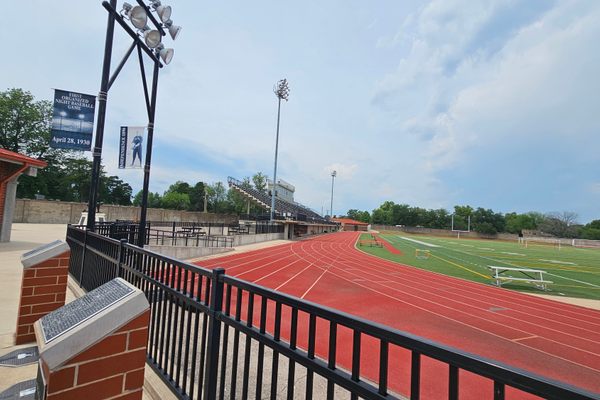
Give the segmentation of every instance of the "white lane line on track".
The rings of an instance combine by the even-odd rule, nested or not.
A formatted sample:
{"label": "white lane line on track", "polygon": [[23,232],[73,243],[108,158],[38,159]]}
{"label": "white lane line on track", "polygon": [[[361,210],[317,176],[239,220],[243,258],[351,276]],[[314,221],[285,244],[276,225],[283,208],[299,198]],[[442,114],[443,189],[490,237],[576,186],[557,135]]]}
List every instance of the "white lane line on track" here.
{"label": "white lane line on track", "polygon": [[[425,294],[425,296],[418,294],[408,294],[421,299],[426,300],[431,296],[437,296],[446,299],[450,298],[446,296],[441,296],[437,293],[433,292],[428,288],[432,285],[422,284],[418,282],[418,287],[412,286],[402,283],[407,279],[403,279],[403,282],[393,281],[396,283]],[[554,329],[545,325],[535,324],[530,322],[525,319],[507,315],[502,315],[502,317],[517,321],[523,323],[527,323],[553,331],[564,335],[576,337],[582,340],[597,343],[597,341],[589,338],[581,338],[574,334]],[[561,321],[557,321],[541,316],[536,316],[539,318],[556,324],[557,323],[569,328],[575,328],[580,331],[590,332],[595,335],[598,335],[596,330],[584,328],[578,325]],[[376,270],[371,273],[366,270],[374,268],[368,265],[361,277],[368,275],[380,279],[384,275],[389,275]],[[466,300],[463,301],[456,300],[454,297],[450,299],[460,305],[464,305],[468,307],[476,307],[466,301],[472,300],[472,298],[459,294],[458,295]],[[431,301],[434,304],[445,306],[445,304]],[[408,280],[412,279],[411,283],[415,283],[414,278],[409,276]],[[478,318],[480,318],[473,314],[462,312],[464,313]],[[522,313],[518,310],[513,310],[519,313]],[[395,288],[390,288],[393,290],[399,290]],[[426,289],[418,288],[422,287]],[[461,310],[455,309],[461,312]],[[590,323],[596,325],[598,324]]]}
{"label": "white lane line on track", "polygon": [[[581,328],[581,322],[588,324],[600,326],[600,322],[598,317],[590,319],[589,314],[576,312],[567,305],[562,305],[551,307],[545,302],[541,302],[533,297],[525,299],[526,296],[515,293],[508,296],[501,293],[495,293],[493,298],[489,293],[489,289],[469,282],[470,288],[486,300],[479,300],[485,303],[494,303],[498,300],[508,303],[512,306],[517,305],[521,307],[531,309],[538,318],[554,323],[557,321],[551,318],[555,316],[562,318],[568,318],[569,321],[558,321],[562,325],[590,332],[595,334],[596,330]],[[465,301],[473,300],[473,296],[468,296],[461,294],[470,292],[461,286],[453,285],[452,281],[445,276],[435,273],[430,272],[435,279],[435,283],[444,287],[451,288],[461,293],[456,295],[465,299]],[[423,287],[430,287],[432,282],[419,275],[419,273],[427,273],[426,271],[412,272],[410,266],[404,278],[411,279],[419,284]],[[390,262],[382,259],[375,259],[367,264],[373,269],[372,265],[383,267],[389,266]],[[521,315],[526,315],[523,317],[514,319],[527,322],[526,318],[529,314],[523,311],[517,310],[515,311]],[[538,314],[540,310],[551,316],[550,318]],[[479,257],[490,260],[497,261],[489,257],[481,256]],[[514,264],[504,261],[499,262],[514,266]],[[452,249],[457,252],[464,253],[457,249]],[[348,251],[355,250],[351,246]],[[393,267],[385,268],[390,271]],[[574,325],[576,320],[580,324]],[[375,272],[380,275],[380,270]]]}
{"label": "white lane line on track", "polygon": [[[404,303],[421,310],[438,316],[443,318],[471,328],[509,342],[513,342],[511,339],[506,338],[487,330],[470,325],[466,323],[438,313],[402,300],[364,285],[352,281],[332,271],[328,271],[332,274],[337,276],[342,279],[371,291],[392,299],[398,302]],[[564,361],[578,366],[598,372],[600,372],[600,370],[598,369],[581,364],[575,361],[564,358],[527,345],[519,342],[514,342],[519,345],[529,348],[533,350]]]}
{"label": "white lane line on track", "polygon": [[[280,259],[274,260],[265,264],[262,264],[254,268],[249,269],[242,272],[238,274],[233,276],[237,277],[241,277],[243,275],[247,274],[256,270],[264,268],[268,266],[270,266],[288,258],[292,258],[291,254],[290,256]],[[234,267],[227,269],[229,270],[237,268],[238,267]]]}
{"label": "white lane line on track", "polygon": [[[423,296],[419,293],[415,294],[399,288],[379,283],[382,286],[395,292],[414,297],[426,302],[457,312],[457,313],[467,315],[477,319],[495,324],[495,325],[504,326],[500,321],[494,321],[488,320],[484,317],[463,310],[455,307],[437,302],[442,300],[431,300]],[[577,335],[542,326],[538,324],[530,323],[532,325],[553,331],[563,335],[574,337],[584,341],[593,343],[595,344],[600,342],[591,339],[583,338]],[[591,352],[588,350],[562,343],[554,339],[544,337],[546,340],[557,343],[585,352],[598,356],[600,356],[600,354]],[[533,333],[523,329],[509,326],[511,329],[522,332],[526,334],[533,335]],[[431,293],[432,296],[443,299],[450,299],[449,297],[438,294]],[[502,314],[502,318],[513,319],[522,322],[527,322],[513,317]],[[410,289],[416,289],[411,287],[400,282],[392,282]],[[457,306],[464,305],[469,306],[467,303],[456,301]],[[366,279],[367,282],[378,283],[377,281]],[[381,278],[381,274],[372,276],[377,278]],[[417,289],[420,293],[424,290]],[[349,273],[351,275],[355,274]]]}
{"label": "white lane line on track", "polygon": [[540,337],[536,335],[531,335],[533,336],[524,337],[520,338],[512,339],[514,341],[518,341],[532,339]]}
{"label": "white lane line on track", "polygon": [[313,283],[300,297],[302,299],[306,298],[305,297],[313,288],[325,274],[327,271],[327,269],[324,269],[320,276],[316,279]]}
{"label": "white lane line on track", "polygon": [[300,261],[301,260],[294,260],[294,261],[266,275],[265,275],[258,279],[252,282],[256,283],[273,275],[287,268]]}
{"label": "white lane line on track", "polygon": [[[550,353],[545,352],[542,350],[517,342],[520,345],[531,349],[538,352],[546,354],[552,357],[555,357],[563,359],[568,362],[574,364],[579,365],[585,368],[594,369],[578,363],[574,361],[565,359],[559,356],[554,355]],[[468,326],[476,330],[482,331],[494,336],[502,337],[491,332],[465,323],[460,321],[456,320],[457,323]],[[363,285],[356,283],[359,286],[364,287],[368,290],[377,291]],[[398,301],[402,301],[395,298],[382,293],[383,295],[391,298]],[[336,273],[331,272],[335,275],[343,279],[348,280]],[[414,307],[421,308],[413,304],[407,302],[403,302],[410,305]],[[443,318],[449,319],[453,319],[443,315],[439,315]],[[354,261],[354,259],[350,258],[349,262],[354,262],[358,263],[358,261]],[[426,309],[422,309],[428,312],[436,314],[434,312]],[[586,351],[581,349],[576,348],[576,349],[584,352]],[[354,250],[362,255],[362,253],[355,249]],[[348,246],[349,250],[353,250],[350,246]],[[335,250],[332,247],[330,250],[331,251]],[[565,332],[558,332],[562,334],[565,334]],[[348,270],[343,269],[344,272]],[[551,339],[545,339],[551,341]],[[364,268],[364,265],[361,266]],[[337,267],[335,268],[342,269]],[[511,300],[514,302],[514,299]],[[562,324],[569,325],[564,323]],[[464,313],[468,315],[468,313]],[[574,317],[570,317],[574,319]],[[349,282],[353,283],[352,281]],[[508,340],[508,339],[502,338]]]}
{"label": "white lane line on track", "polygon": [[288,280],[281,284],[273,290],[278,290],[282,287],[284,286],[291,281],[296,277],[305,271],[309,268],[315,264],[310,263],[312,264],[310,264],[300,271],[293,276],[288,279]]}
{"label": "white lane line on track", "polygon": [[[570,323],[559,321],[560,324],[566,326],[570,328],[574,328],[595,334],[597,331],[588,329],[582,328],[578,325],[573,325]],[[544,327],[563,335],[578,337],[578,336],[573,334],[562,331],[559,331],[555,329],[550,328],[544,325],[534,324],[540,327]],[[510,316],[504,316],[520,322],[528,322],[524,319],[518,318]],[[381,278],[381,271],[374,271],[377,273],[370,274],[378,278]],[[547,321],[556,323],[557,321],[547,318],[541,316],[537,316],[540,318]],[[581,338],[582,340],[590,342],[596,343],[596,341],[592,339],[585,338]],[[419,291],[424,292],[430,295],[437,295],[429,290],[429,292],[425,290],[421,290]],[[428,297],[422,297],[412,294],[412,296],[422,299],[426,300]],[[462,295],[458,295],[468,300],[473,299]],[[473,316],[477,318],[477,316],[472,314],[465,313],[465,314]],[[554,341],[551,339],[547,338],[548,341]],[[457,302],[461,304],[465,304],[467,303]],[[590,323],[589,320],[585,322]],[[402,282],[396,282],[400,284]],[[394,287],[392,290],[396,290]],[[572,317],[568,318],[576,319]],[[512,329],[518,329],[517,327]],[[440,305],[444,306],[443,304],[439,304]],[[585,349],[581,351],[586,351]],[[412,277],[408,277],[409,279]],[[433,304],[437,304],[439,303],[435,303]]]}

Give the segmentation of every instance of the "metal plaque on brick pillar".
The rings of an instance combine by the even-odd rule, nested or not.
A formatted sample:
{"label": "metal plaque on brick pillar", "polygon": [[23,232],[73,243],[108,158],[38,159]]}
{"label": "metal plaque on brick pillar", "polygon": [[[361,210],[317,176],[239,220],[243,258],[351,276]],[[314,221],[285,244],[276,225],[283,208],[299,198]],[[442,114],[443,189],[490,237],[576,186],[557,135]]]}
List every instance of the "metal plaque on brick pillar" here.
{"label": "metal plaque on brick pillar", "polygon": [[22,265],[26,268],[37,264],[41,262],[57,256],[69,250],[69,246],[65,242],[60,240],[56,240],[47,244],[42,245],[21,255],[21,259]]}
{"label": "metal plaque on brick pillar", "polygon": [[73,301],[45,316],[40,320],[44,341],[48,343],[82,323],[102,311],[133,293],[134,289],[126,285],[123,281],[113,280],[105,284],[90,292],[85,296]]}
{"label": "metal plaque on brick pillar", "polygon": [[[139,336],[139,331],[144,330],[147,336],[149,312],[149,304],[142,291],[128,282],[120,278],[115,278],[102,286],[44,316],[34,323],[35,334],[39,350],[39,358],[38,376],[36,380],[36,397],[40,399],[52,398],[58,395],[67,398],[81,398],[89,385],[99,385],[103,390],[85,397],[89,400],[135,394],[141,396],[141,386],[121,384],[113,385],[104,385],[105,379],[124,380],[127,373],[144,368],[145,356],[134,360],[127,370],[123,371],[118,364],[106,367],[106,357],[131,357],[135,354],[146,353],[146,343],[140,344],[130,339],[130,335]],[[107,354],[98,355],[98,350],[107,343],[111,346]],[[73,373],[74,379],[63,382],[65,374]],[[120,337],[117,341],[103,341],[111,337]]]}

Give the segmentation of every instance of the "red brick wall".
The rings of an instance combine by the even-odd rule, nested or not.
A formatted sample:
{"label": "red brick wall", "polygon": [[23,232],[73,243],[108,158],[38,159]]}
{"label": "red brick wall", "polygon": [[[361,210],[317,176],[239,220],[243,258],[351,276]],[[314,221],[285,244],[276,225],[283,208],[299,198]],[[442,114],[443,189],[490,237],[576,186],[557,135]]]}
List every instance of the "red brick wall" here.
{"label": "red brick wall", "polygon": [[62,307],[65,303],[70,250],[57,256],[25,269],[23,275],[19,310],[17,322],[16,345],[32,342],[36,342],[33,325],[35,321],[58,308]]}
{"label": "red brick wall", "polygon": [[87,400],[106,399],[114,399],[141,400],[144,377],[144,369],[146,358],[146,349],[148,336],[149,310],[147,310],[104,339],[67,361],[55,371],[49,371],[47,365],[41,360],[42,369],[47,385],[47,400],[70,400],[83,399]]}

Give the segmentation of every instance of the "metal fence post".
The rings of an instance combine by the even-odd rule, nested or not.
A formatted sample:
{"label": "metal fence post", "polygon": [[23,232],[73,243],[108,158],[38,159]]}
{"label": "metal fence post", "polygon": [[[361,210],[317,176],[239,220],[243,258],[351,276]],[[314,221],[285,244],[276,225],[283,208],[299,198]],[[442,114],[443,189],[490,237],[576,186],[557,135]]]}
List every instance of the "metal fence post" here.
{"label": "metal fence post", "polygon": [[87,228],[85,228],[84,233],[83,252],[82,251],[81,265],[79,279],[79,284],[80,288],[83,287],[82,284],[83,277],[85,265],[85,261],[87,245],[88,232]]}
{"label": "metal fence post", "polygon": [[223,282],[220,278],[226,271],[222,268],[215,268],[212,273],[211,291],[210,295],[209,312],[208,338],[207,345],[206,374],[204,384],[204,399],[216,399],[217,383],[218,361],[221,331],[221,322],[217,319],[217,315],[221,313],[223,298],[223,290],[224,286]]}
{"label": "metal fence post", "polygon": [[149,245],[150,243],[150,239],[151,223],[149,222],[147,222],[147,224],[146,228],[144,232],[145,236],[145,240],[144,243],[145,245]]}
{"label": "metal fence post", "polygon": [[125,239],[120,239],[119,243],[119,247],[117,261],[117,276],[123,278],[123,274],[122,272],[123,270],[122,265],[124,261],[124,246],[127,242],[127,240]]}

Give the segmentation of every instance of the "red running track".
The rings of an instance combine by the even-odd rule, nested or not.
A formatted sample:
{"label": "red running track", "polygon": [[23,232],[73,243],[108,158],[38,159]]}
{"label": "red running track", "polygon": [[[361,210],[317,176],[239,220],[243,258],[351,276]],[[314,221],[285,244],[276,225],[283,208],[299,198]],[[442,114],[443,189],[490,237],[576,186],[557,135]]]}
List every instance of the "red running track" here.
{"label": "red running track", "polygon": [[[354,248],[359,232],[340,232],[260,250],[202,261],[199,265],[206,268],[225,267],[227,274],[374,321],[472,353],[476,354],[596,392],[600,392],[600,312],[421,270],[374,257]],[[422,399],[442,399],[447,393],[447,367],[436,361],[425,359],[422,364]],[[409,391],[409,352],[402,350],[390,353],[390,369],[389,386],[393,391],[406,395]],[[461,398],[480,399],[485,394],[489,399],[493,383],[461,370]],[[377,372],[377,343],[364,343],[361,375],[375,379]],[[515,399],[534,398],[509,388],[506,398]],[[350,348],[351,336],[337,340],[339,348]],[[325,358],[327,351],[326,344],[317,344],[317,353]],[[339,363],[349,369],[351,360],[340,356]],[[369,357],[369,345],[374,349]]]}

